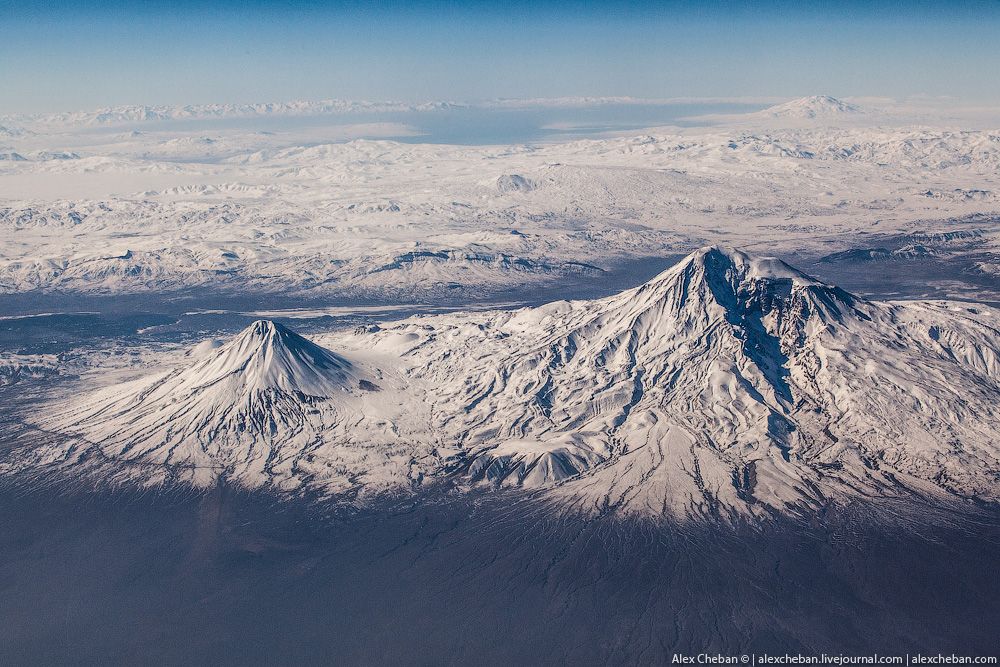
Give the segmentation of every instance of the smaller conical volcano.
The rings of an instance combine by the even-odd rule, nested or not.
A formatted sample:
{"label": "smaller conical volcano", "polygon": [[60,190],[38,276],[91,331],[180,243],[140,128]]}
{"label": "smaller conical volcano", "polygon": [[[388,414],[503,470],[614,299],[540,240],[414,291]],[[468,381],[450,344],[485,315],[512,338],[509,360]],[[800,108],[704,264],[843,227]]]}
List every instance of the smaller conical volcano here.
{"label": "smaller conical volcano", "polygon": [[229,384],[231,388],[239,387],[244,394],[272,390],[326,398],[342,392],[346,383],[350,381],[351,365],[346,359],[309,341],[280,324],[265,320],[258,320],[246,328],[234,339],[178,376],[183,382],[177,389],[190,390],[207,389],[218,384]]}
{"label": "smaller conical volcano", "polygon": [[322,441],[324,429],[340,420],[361,397],[361,378],[348,360],[271,321],[256,321],[223,346],[212,351],[189,366],[96,393],[52,418],[59,431],[80,436],[101,449],[102,454],[147,463],[164,464],[194,471],[196,477],[210,479],[220,471],[261,479],[264,472],[287,450],[296,451]]}

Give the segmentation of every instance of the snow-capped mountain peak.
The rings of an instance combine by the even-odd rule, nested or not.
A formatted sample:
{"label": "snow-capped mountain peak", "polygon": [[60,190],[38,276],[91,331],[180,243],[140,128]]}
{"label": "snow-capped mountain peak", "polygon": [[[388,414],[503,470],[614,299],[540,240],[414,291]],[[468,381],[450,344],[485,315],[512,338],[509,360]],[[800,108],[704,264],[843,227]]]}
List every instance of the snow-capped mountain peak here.
{"label": "snow-capped mountain peak", "polygon": [[197,484],[210,483],[224,475],[252,487],[289,474],[288,466],[304,467],[296,458],[324,442],[324,431],[334,432],[343,423],[359,424],[358,405],[379,388],[365,371],[334,352],[321,347],[277,323],[263,320],[253,323],[225,345],[196,353],[194,362],[164,373],[95,392],[67,408],[59,408],[46,417],[63,433],[101,449],[101,456],[112,456],[145,472],[159,466]]}
{"label": "snow-capped mountain peak", "polygon": [[181,376],[185,388],[208,388],[221,382],[235,380],[242,384],[245,391],[277,390],[309,396],[327,398],[343,392],[352,375],[352,366],[346,359],[317,345],[277,323],[258,319],[231,341],[183,372]]}
{"label": "snow-capped mountain peak", "polygon": [[753,258],[742,252],[711,245],[693,252],[676,265],[639,287],[606,300],[604,308],[605,317],[623,317],[628,327],[651,328],[647,331],[636,331],[642,339],[654,339],[700,336],[709,329],[724,324],[738,329],[738,335],[746,341],[770,326],[778,336],[792,328],[801,329],[810,318],[817,317],[819,324],[827,325],[839,320],[862,304],[861,300],[835,287],[826,285],[776,258]]}
{"label": "snow-capped mountain peak", "polygon": [[656,292],[666,290],[669,294],[679,287],[688,291],[692,285],[704,285],[716,291],[720,289],[735,291],[757,281],[779,282],[799,286],[820,286],[820,282],[779,259],[767,257],[753,258],[742,252],[720,246],[710,246],[694,251],[674,266],[668,269],[633,291],[623,295],[640,295],[646,292]]}
{"label": "snow-capped mountain peak", "polygon": [[[858,489],[895,493],[904,474],[926,479],[949,465],[949,479],[934,484],[969,494],[997,494],[996,485],[987,481],[1000,464],[991,441],[999,418],[987,397],[1000,393],[997,332],[974,316],[944,305],[888,304],[868,301],[814,279],[776,259],[755,258],[737,251],[713,247],[700,249],[645,284],[606,299],[554,303],[490,317],[430,318],[377,331],[374,345],[403,353],[415,378],[430,382],[438,409],[437,432],[454,433],[469,454],[467,472],[473,479],[500,486],[558,486],[551,493],[586,511],[605,511],[610,504],[629,512],[683,515],[780,511],[847,498]],[[944,464],[959,452],[982,468]],[[878,461],[894,460],[897,473],[881,475]],[[936,343],[948,331],[946,348]],[[978,395],[974,404],[961,396]]]}

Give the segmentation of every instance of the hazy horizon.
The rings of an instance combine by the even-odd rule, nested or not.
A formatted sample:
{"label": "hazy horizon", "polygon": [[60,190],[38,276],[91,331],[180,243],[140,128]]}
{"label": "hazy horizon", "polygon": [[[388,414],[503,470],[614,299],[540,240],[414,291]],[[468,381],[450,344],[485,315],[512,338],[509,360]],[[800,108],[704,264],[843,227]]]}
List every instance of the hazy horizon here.
{"label": "hazy horizon", "polygon": [[961,2],[942,7],[928,2],[683,3],[619,2],[599,4],[565,2],[488,4],[484,3],[420,2],[401,7],[392,3],[222,2],[203,4],[124,1],[113,3],[0,3],[0,20],[9,28],[0,49],[1,114],[38,113],[134,104],[153,105],[251,103],[293,100],[346,99],[422,101],[583,96],[627,96],[639,98],[791,98],[813,94],[855,97],[954,97],[974,103],[1000,102],[1000,83],[981,74],[1000,68],[1000,56],[994,40],[1000,17],[997,3]]}

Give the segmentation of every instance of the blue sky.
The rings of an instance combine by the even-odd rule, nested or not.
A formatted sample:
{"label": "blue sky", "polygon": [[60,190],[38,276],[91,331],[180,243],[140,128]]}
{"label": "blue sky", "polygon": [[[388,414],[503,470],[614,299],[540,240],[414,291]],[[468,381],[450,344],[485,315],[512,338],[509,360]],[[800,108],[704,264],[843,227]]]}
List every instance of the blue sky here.
{"label": "blue sky", "polygon": [[695,96],[795,96],[819,93],[846,96],[948,95],[973,102],[1000,102],[1000,2],[605,2],[303,2],[176,2],[94,1],[0,2],[0,113],[80,109],[132,103],[164,104],[272,101],[331,98],[418,101],[590,95],[625,95],[660,98]]}

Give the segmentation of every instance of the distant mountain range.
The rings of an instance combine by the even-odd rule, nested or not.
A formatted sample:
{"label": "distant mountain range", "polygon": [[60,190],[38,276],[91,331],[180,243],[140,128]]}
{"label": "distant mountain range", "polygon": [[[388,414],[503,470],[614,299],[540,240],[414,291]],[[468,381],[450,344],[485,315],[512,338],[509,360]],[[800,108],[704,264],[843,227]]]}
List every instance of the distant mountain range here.
{"label": "distant mountain range", "polygon": [[[298,101],[240,104],[153,105],[123,105],[90,110],[29,114],[10,114],[0,117],[1,123],[49,126],[109,126],[161,121],[230,118],[246,118],[264,116],[309,116],[443,111],[458,109],[508,109],[542,107],[564,108],[627,105],[634,106],[692,104],[763,104],[774,102],[776,98],[676,98],[654,99],[625,96],[578,96],[572,97],[520,99],[501,99],[473,102],[437,101],[422,102],[337,100]],[[781,104],[768,110],[782,115],[815,112],[805,117],[815,118],[826,114],[832,109],[847,110],[855,107],[828,96],[811,96]],[[19,136],[23,129],[12,127],[8,129],[12,136]],[[4,136],[3,128],[0,128],[0,136]]]}

